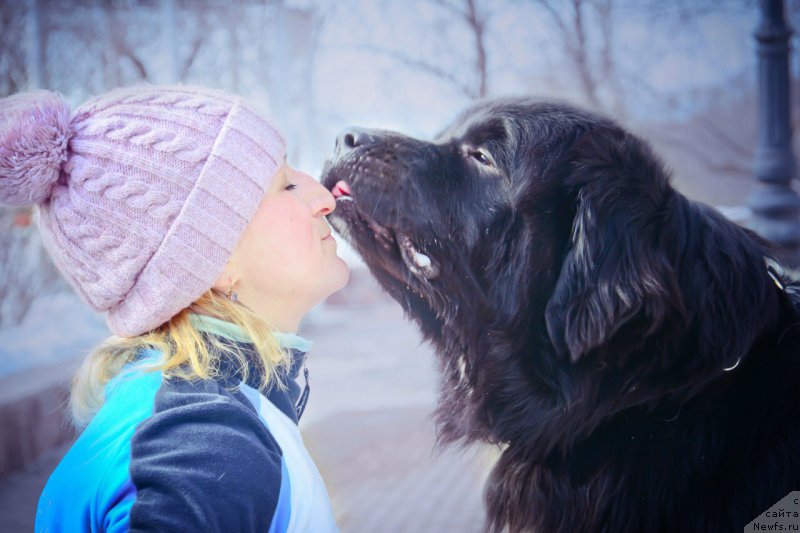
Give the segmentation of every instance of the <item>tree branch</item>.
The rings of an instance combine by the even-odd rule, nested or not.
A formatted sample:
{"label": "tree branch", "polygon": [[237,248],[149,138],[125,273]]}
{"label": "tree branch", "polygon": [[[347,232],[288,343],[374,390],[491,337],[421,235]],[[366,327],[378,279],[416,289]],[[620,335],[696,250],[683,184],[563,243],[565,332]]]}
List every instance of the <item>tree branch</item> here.
{"label": "tree branch", "polygon": [[146,68],[143,63],[136,55],[132,49],[125,40],[123,32],[119,28],[117,15],[112,6],[107,5],[109,21],[112,25],[110,36],[111,44],[115,53],[119,57],[126,57],[131,61],[138,72],[140,79],[147,80],[148,76]]}
{"label": "tree branch", "polygon": [[468,14],[463,11],[456,6],[449,2],[445,0],[434,0],[434,3],[446,9],[460,18],[467,20]]}
{"label": "tree branch", "polygon": [[424,72],[430,75],[452,84],[461,92],[470,99],[475,99],[481,95],[475,93],[474,89],[466,84],[451,73],[437,66],[416,58],[410,57],[400,52],[382,47],[371,45],[365,45],[358,48],[368,52],[385,56],[401,63],[407,66]]}
{"label": "tree branch", "polygon": [[487,57],[485,43],[485,21],[479,18],[474,0],[465,0],[467,11],[466,21],[472,31],[474,38],[476,53],[476,69],[479,80],[478,97],[484,97],[488,94]]}

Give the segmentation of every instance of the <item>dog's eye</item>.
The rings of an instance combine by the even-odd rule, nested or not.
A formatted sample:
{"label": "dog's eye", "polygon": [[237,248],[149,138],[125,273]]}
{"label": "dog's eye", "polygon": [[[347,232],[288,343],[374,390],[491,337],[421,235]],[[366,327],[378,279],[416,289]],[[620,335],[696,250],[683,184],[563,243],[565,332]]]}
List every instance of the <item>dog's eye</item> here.
{"label": "dog's eye", "polygon": [[494,167],[495,165],[493,160],[489,154],[483,150],[479,149],[474,149],[469,151],[468,150],[468,155],[480,163],[486,166]]}

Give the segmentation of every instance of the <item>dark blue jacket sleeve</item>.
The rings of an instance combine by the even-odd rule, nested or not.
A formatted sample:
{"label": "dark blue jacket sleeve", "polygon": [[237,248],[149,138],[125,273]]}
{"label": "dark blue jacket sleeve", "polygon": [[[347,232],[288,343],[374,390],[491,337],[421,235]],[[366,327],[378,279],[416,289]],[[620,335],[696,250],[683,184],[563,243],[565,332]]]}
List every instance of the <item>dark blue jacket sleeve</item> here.
{"label": "dark blue jacket sleeve", "polygon": [[281,484],[281,450],[246,398],[240,393],[231,393],[211,381],[188,382],[181,380],[164,381],[156,396],[153,415],[138,426],[131,441],[130,475],[136,490],[136,498],[130,513],[130,531],[184,531],[265,532],[269,527],[279,499]]}

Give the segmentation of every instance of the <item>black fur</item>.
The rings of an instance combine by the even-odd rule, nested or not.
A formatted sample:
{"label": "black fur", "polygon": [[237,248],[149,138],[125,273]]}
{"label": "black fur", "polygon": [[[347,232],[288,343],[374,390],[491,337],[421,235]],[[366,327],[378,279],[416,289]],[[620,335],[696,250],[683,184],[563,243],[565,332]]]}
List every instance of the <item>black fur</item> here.
{"label": "black fur", "polygon": [[[443,378],[437,417],[442,442],[483,441],[502,445],[503,451],[485,490],[489,530],[557,532],[690,531],[739,531],[753,518],[800,485],[800,320],[789,295],[772,281],[765,262],[772,255],[766,243],[703,205],[690,201],[670,187],[669,176],[647,144],[609,120],[565,105],[526,99],[507,99],[474,105],[432,143],[390,132],[364,131],[343,138],[322,180],[331,189],[339,179],[351,184],[353,202],[340,202],[330,221],[355,246],[383,287],[400,303],[436,348]],[[406,238],[431,260],[439,275],[427,276],[410,271],[398,245]],[[486,150],[493,160],[488,167],[476,150]]]}

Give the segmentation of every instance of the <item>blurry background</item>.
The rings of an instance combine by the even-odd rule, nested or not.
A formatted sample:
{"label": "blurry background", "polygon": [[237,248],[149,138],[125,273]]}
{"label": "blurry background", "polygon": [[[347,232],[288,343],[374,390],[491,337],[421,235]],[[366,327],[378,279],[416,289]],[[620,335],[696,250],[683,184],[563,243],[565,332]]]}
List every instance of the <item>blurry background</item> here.
{"label": "blurry background", "polygon": [[[280,124],[288,139],[290,163],[317,176],[338,132],[348,124],[394,129],[429,139],[463,107],[478,98],[522,93],[567,100],[608,114],[652,142],[674,172],[674,184],[688,196],[716,206],[736,219],[748,216],[745,204],[753,182],[751,169],[756,141],[756,73],[754,32],[758,11],[755,0],[282,0],[243,1],[223,0],[0,0],[0,96],[37,88],[60,91],[75,107],[90,96],[121,85],[144,83],[198,83],[240,93]],[[435,402],[436,377],[432,353],[397,307],[382,294],[353,253],[340,241],[340,251],[352,266],[351,284],[309,315],[300,332],[316,341],[311,363],[312,396],[301,427],[326,479],[343,531],[480,531],[480,488],[494,451],[481,449],[434,453],[432,424],[427,417]],[[42,251],[29,209],[0,209],[0,531],[29,530],[39,489],[72,436],[63,421],[64,384],[82,355],[107,334],[102,317],[91,312],[73,294]],[[786,15],[792,28],[800,25],[800,0],[786,0]],[[800,54],[793,54],[790,67],[793,79],[800,73]],[[797,103],[800,85],[794,82],[792,100]],[[800,110],[794,105],[792,123],[797,124]]]}

